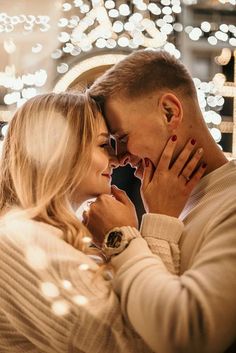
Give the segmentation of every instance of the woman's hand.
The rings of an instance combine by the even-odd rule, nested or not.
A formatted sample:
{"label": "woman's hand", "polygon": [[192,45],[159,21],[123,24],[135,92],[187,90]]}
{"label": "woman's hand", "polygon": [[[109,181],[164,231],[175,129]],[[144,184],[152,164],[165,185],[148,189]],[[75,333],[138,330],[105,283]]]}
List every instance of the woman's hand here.
{"label": "woman's hand", "polygon": [[93,240],[97,246],[101,246],[103,242],[105,234],[115,227],[129,226],[138,228],[138,222],[136,213],[135,208],[133,204],[127,195],[124,191],[119,189],[115,186],[112,186],[111,190],[113,195],[102,195],[97,198],[95,202],[91,203],[89,211],[84,212],[83,216],[84,220],[83,222],[87,227],[93,236]]}
{"label": "woman's hand", "polygon": [[154,167],[150,160],[146,159],[143,180],[142,179],[141,194],[146,211],[150,213],[155,213],[164,214],[178,218],[184,207],[191,192],[205,172],[206,164],[201,162],[200,161],[203,155],[203,149],[199,148],[193,153],[195,145],[195,139],[188,142],[171,167],[170,165],[177,141],[176,136],[173,136],[167,143],[156,169]]}

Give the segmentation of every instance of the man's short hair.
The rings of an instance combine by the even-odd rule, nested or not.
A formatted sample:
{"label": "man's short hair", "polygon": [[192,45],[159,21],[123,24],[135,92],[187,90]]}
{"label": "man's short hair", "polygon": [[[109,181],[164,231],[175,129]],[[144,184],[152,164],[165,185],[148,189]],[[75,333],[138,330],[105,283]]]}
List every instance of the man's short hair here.
{"label": "man's short hair", "polygon": [[108,70],[93,83],[89,90],[90,95],[98,102],[102,104],[110,97],[129,98],[134,99],[151,93],[155,91],[166,89],[172,90],[189,96],[196,97],[196,90],[192,79],[186,67],[178,60],[167,52],[160,50],[139,50],[134,52]]}

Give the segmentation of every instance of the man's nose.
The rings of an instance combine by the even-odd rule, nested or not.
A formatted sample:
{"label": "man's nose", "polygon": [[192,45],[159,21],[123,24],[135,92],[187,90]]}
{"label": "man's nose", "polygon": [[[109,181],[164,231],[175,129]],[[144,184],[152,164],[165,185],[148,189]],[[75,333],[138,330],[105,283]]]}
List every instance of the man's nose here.
{"label": "man's nose", "polygon": [[120,166],[124,166],[129,163],[130,159],[130,155],[128,151],[127,152],[127,148],[126,144],[121,143],[117,142],[116,145],[116,154],[120,164]]}
{"label": "man's nose", "polygon": [[113,147],[111,146],[107,149],[109,160],[109,164],[111,168],[115,168],[119,167],[119,161],[117,157],[116,153]]}
{"label": "man's nose", "polygon": [[127,153],[120,155],[118,155],[118,158],[120,166],[124,166],[128,164],[130,161],[130,157],[129,153],[125,152]]}

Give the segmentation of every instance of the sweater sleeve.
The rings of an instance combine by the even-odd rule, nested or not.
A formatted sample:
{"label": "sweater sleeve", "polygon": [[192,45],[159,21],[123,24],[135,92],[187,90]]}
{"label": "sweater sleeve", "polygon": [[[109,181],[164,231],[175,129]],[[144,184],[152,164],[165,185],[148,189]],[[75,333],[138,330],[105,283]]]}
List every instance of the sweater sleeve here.
{"label": "sweater sleeve", "polygon": [[180,277],[174,275],[167,271],[160,258],[142,251],[143,246],[141,243],[142,239],[134,239],[125,251],[112,259],[112,263],[116,270],[116,275],[113,282],[114,288],[120,297],[123,311],[137,331],[156,353],[162,352],[169,353],[177,352],[186,353],[192,352],[199,353],[219,353],[224,351],[231,345],[235,338],[236,316],[235,296],[236,290],[236,240],[235,233],[236,225],[235,210],[230,214],[227,209],[205,229],[208,235],[207,239],[202,245],[191,267]]}
{"label": "sweater sleeve", "polygon": [[159,255],[169,271],[174,274],[179,274],[180,264],[180,252],[178,243],[184,227],[183,222],[176,218],[160,214],[146,214],[142,216],[142,221],[140,231],[142,235],[147,242],[149,247],[154,254]]}

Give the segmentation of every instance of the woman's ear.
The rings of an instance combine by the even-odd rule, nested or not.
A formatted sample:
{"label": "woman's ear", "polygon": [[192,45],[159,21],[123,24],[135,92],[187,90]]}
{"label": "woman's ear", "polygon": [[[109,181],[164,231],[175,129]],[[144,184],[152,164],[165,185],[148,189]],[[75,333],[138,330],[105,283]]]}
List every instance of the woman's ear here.
{"label": "woman's ear", "polygon": [[161,110],[164,121],[167,126],[171,131],[177,129],[181,123],[182,122],[183,114],[183,110],[182,105],[177,96],[171,93],[166,93],[161,96],[161,97],[159,101],[159,106]]}

